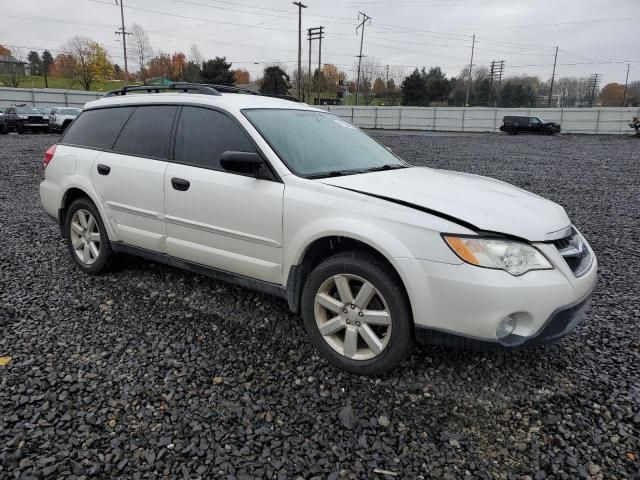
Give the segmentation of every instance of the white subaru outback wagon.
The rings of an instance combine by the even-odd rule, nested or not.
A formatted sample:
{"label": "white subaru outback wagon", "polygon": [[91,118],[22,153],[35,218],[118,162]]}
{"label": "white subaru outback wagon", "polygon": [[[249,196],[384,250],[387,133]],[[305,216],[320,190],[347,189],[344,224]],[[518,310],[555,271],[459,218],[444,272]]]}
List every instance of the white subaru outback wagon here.
{"label": "white subaru outback wagon", "polygon": [[85,273],[96,274],[107,271],[116,253],[137,255],[284,297],[293,312],[300,312],[312,343],[331,363],[355,374],[377,375],[392,369],[405,359],[415,342],[465,346],[490,344],[517,348],[555,339],[569,333],[584,317],[597,277],[597,263],[592,250],[560,205],[508,184],[479,176],[408,165],[355,126],[325,111],[284,99],[235,93],[220,93],[220,89],[195,84],[176,84],[163,88],[125,87],[87,105],[58,143],[44,154],[45,178],[40,187],[42,206],[58,222],[72,258]]}

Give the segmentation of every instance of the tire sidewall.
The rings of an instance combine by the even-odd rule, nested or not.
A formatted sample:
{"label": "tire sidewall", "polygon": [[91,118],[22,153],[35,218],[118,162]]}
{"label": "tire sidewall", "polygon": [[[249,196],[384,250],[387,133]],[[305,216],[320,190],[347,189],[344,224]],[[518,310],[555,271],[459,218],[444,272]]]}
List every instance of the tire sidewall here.
{"label": "tire sidewall", "polygon": [[[86,198],[81,198],[74,201],[67,210],[65,215],[64,230],[68,249],[76,265],[83,271],[88,274],[97,274],[103,272],[108,268],[109,262],[112,256],[112,252],[105,226],[99,213],[93,202]],[[75,212],[81,209],[88,210],[95,219],[98,224],[100,236],[100,252],[97,260],[92,265],[86,265],[79,260],[73,248],[70,232],[72,219]]]}
{"label": "tire sidewall", "polygon": [[[409,304],[403,285],[395,273],[375,257],[347,252],[329,258],[316,267],[307,279],[302,295],[302,311],[305,328],[314,346],[334,365],[351,373],[363,375],[381,375],[392,369],[404,360],[412,349],[414,338],[413,321]],[[339,274],[349,274],[356,275],[372,283],[385,299],[392,318],[392,330],[389,342],[381,354],[369,360],[352,360],[339,354],[325,341],[316,324],[314,308],[316,294],[321,285],[329,278]]]}

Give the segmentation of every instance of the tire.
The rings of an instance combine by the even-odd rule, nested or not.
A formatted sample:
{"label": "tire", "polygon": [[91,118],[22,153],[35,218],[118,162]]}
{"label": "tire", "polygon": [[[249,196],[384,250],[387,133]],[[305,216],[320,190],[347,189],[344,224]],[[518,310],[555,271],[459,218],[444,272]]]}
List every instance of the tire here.
{"label": "tire", "polygon": [[[73,202],[66,212],[64,230],[68,248],[72,258],[82,271],[88,274],[95,275],[108,272],[112,265],[115,255],[111,248],[107,233],[103,222],[95,205],[87,198],[79,198]],[[78,226],[85,232],[79,232]],[[93,224],[89,218],[93,217]],[[98,255],[94,254],[97,249]],[[83,216],[85,221],[81,221]],[[93,243],[93,248],[89,245]],[[79,247],[78,252],[75,247]]]}
{"label": "tire", "polygon": [[[372,376],[382,375],[401,364],[411,352],[414,342],[414,326],[409,301],[401,281],[395,271],[385,262],[370,254],[354,250],[341,253],[326,259],[313,270],[307,279],[302,294],[302,310],[304,325],[312,343],[325,358],[335,366],[354,374]],[[343,295],[337,292],[339,283],[342,291],[352,301],[342,302]],[[358,296],[366,284],[369,295],[362,295],[366,300]]]}
{"label": "tire", "polygon": [[9,128],[7,124],[5,123],[0,126],[0,134],[8,134],[9,132]]}
{"label": "tire", "polygon": [[514,127],[513,127],[507,130],[510,135],[517,135],[518,133],[518,129]]}
{"label": "tire", "polygon": [[20,124],[18,124],[16,128],[16,130],[18,134],[24,134],[25,132],[25,131],[24,127]]}

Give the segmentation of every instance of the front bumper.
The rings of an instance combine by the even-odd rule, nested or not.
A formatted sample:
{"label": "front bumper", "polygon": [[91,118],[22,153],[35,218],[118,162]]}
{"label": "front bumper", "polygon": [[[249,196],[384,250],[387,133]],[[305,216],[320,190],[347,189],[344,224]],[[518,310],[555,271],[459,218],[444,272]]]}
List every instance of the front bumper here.
{"label": "front bumper", "polygon": [[455,334],[432,329],[419,325],[415,325],[415,337],[419,344],[433,344],[454,347],[462,346],[466,348],[470,348],[482,350],[491,344],[499,345],[507,348],[535,346],[554,341],[565,336],[584,320],[586,314],[591,304],[593,289],[586,297],[574,304],[559,308],[550,316],[539,331],[532,336],[528,337],[517,335],[510,335],[506,341],[500,342],[496,340],[482,340],[461,336]]}
{"label": "front bumper", "polygon": [[[410,298],[414,319],[416,338],[419,342],[458,345],[484,343],[515,347],[550,341],[564,336],[583,320],[586,311],[597,280],[597,261],[594,254],[591,265],[577,278],[552,244],[536,244],[554,266],[554,270],[531,271],[517,278],[503,271],[476,267],[465,263],[455,265],[424,260],[397,259]],[[499,341],[496,336],[497,326],[509,315],[517,320],[516,328],[511,335]]]}

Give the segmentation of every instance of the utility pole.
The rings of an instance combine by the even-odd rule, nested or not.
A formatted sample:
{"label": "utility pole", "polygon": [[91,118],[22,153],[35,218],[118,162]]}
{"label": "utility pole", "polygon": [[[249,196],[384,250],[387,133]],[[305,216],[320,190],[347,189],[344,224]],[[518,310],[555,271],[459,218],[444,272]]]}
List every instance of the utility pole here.
{"label": "utility pole", "polygon": [[389,65],[386,65],[386,73],[385,92],[385,106],[387,105],[388,91],[389,72]]}
{"label": "utility pole", "polygon": [[601,75],[597,73],[590,75],[589,80],[588,87],[591,88],[591,92],[590,107],[594,107],[593,106],[595,98],[595,93],[597,88],[599,84]]}
{"label": "utility pole", "polygon": [[548,99],[548,103],[547,107],[549,108],[551,105],[552,95],[554,83],[555,75],[557,60],[558,50],[558,46],[556,46],[554,62],[552,77],[551,81],[549,94]]}
{"label": "utility pole", "polygon": [[493,90],[493,83],[495,72],[495,66],[496,62],[494,59],[491,63],[490,70],[490,85],[489,94],[488,105],[486,106],[490,107],[491,105]]}
{"label": "utility pole", "polygon": [[324,27],[320,27],[308,28],[309,52],[309,86],[308,91],[311,92],[312,81],[311,66],[311,58],[312,40],[320,40],[320,45],[318,57],[318,106],[320,103],[320,81],[319,74],[320,76],[321,58],[321,40],[323,37]]}
{"label": "utility pole", "polygon": [[628,64],[627,67],[626,79],[625,84],[623,98],[622,107],[625,107],[626,103],[626,99],[628,84],[629,72],[630,68],[630,64]]}
{"label": "utility pole", "polygon": [[324,31],[324,27],[322,25],[320,28],[319,42],[318,59],[318,79],[317,83],[318,95],[318,105],[321,105],[321,81],[320,83],[321,75],[321,62],[322,40]]}
{"label": "utility pole", "polygon": [[473,62],[475,43],[475,34],[473,34],[472,41],[472,47],[470,64],[469,73],[469,80],[467,88],[465,103],[465,107],[469,105],[469,100],[471,87],[472,77],[472,72]]}
{"label": "utility pole", "polygon": [[299,23],[298,27],[298,73],[297,77],[298,91],[298,99],[300,99],[302,95],[301,93],[302,75],[302,56],[301,58],[302,52],[301,41],[302,43],[301,34],[301,16],[302,8],[306,8],[308,7],[299,1],[295,2],[294,0],[293,4],[298,6],[299,15],[298,16]]}
{"label": "utility pole", "polygon": [[502,60],[497,63],[498,67],[497,66],[498,80],[498,84],[496,98],[495,106],[497,107],[499,105],[501,86],[501,82],[504,71],[504,66],[505,62],[506,61]]}
{"label": "utility pole", "polygon": [[[128,65],[126,45],[126,36],[131,34],[126,31],[125,26],[123,0],[120,0],[119,4],[121,12],[121,28],[114,32],[118,35],[122,35],[123,47],[124,55],[125,77],[125,81],[129,81]],[[118,5],[118,0],[115,0],[116,5]]]}
{"label": "utility pole", "polygon": [[363,56],[362,54],[363,46],[364,30],[365,24],[368,20],[370,22],[371,18],[367,14],[363,12],[359,12],[359,16],[362,15],[363,19],[361,23],[356,27],[356,34],[358,29],[362,27],[361,35],[360,52],[358,56],[359,59],[358,64],[357,79],[356,90],[356,94],[355,105],[358,106],[358,101],[360,81],[361,61]]}

